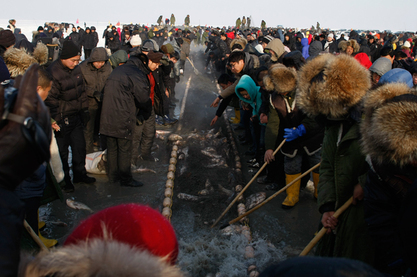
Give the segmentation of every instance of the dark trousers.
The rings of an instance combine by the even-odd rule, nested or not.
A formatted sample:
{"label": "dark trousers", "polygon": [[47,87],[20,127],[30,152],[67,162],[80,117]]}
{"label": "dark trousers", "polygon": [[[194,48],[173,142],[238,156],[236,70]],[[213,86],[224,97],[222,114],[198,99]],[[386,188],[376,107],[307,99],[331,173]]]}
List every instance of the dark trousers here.
{"label": "dark trousers", "polygon": [[70,178],[70,170],[68,162],[69,154],[69,146],[71,146],[72,156],[72,166],[73,174],[74,178],[79,178],[86,175],[85,163],[86,153],[86,147],[84,135],[83,126],[80,116],[77,115],[68,117],[68,124],[65,124],[64,121],[60,124],[61,130],[55,133],[57,143],[59,148],[60,155],[62,162],[66,181],[72,180]]}
{"label": "dark trousers", "polygon": [[266,166],[267,172],[267,177],[275,183],[282,184],[283,186],[286,182],[286,179],[284,169],[284,156],[279,150],[275,156],[275,160],[270,163]]}
{"label": "dark trousers", "polygon": [[152,109],[151,116],[140,125],[136,125],[135,128],[133,138],[132,160],[132,164],[136,165],[139,154],[139,148],[140,148],[142,156],[148,156],[151,154],[151,150],[153,143],[155,135],[155,113]]}
{"label": "dark trousers", "polygon": [[240,112],[241,118],[239,125],[240,125],[244,128],[245,132],[245,136],[246,140],[250,140],[252,137],[250,127],[250,118],[252,114],[252,110],[245,110],[242,108],[240,108]]}
{"label": "dark trousers", "polygon": [[15,193],[0,187],[0,216],[1,220],[0,235],[0,276],[17,276],[18,268],[20,257],[20,243],[21,233],[23,229],[24,211],[24,206]]}
{"label": "dark trousers", "polygon": [[132,140],[125,139],[112,137],[107,137],[107,142],[108,176],[110,182],[116,182],[120,180],[120,183],[124,184],[128,184],[133,182],[133,178],[131,172],[131,166],[132,144]]}
{"label": "dark trousers", "polygon": [[29,198],[21,199],[24,203],[25,209],[24,207],[25,213],[25,218],[28,223],[36,234],[38,234],[38,210],[40,206],[41,197],[33,197]]}
{"label": "dark trousers", "polygon": [[97,118],[101,115],[98,113],[99,107],[99,105],[97,101],[94,97],[88,97],[89,101],[89,109],[88,107],[90,118],[87,124],[85,125],[84,130],[84,134],[86,146],[86,152],[87,154],[95,152],[94,151],[94,139],[96,122]]}
{"label": "dark trousers", "polygon": [[84,48],[85,59],[88,59],[90,56],[92,49],[86,49]]}

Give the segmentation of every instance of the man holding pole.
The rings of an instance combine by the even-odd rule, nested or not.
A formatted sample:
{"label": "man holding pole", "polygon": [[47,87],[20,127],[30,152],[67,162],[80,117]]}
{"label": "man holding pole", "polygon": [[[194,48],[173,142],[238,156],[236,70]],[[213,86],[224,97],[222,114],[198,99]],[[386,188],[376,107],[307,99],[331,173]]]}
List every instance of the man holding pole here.
{"label": "man holding pole", "polygon": [[[315,121],[299,109],[295,97],[297,74],[294,69],[288,68],[281,64],[277,64],[270,67],[268,71],[268,75],[264,77],[264,82],[265,88],[269,91],[274,91],[270,96],[270,110],[275,110],[275,113],[271,112],[269,124],[273,125],[275,130],[284,130],[287,143],[281,148],[281,152],[284,156],[284,169],[286,177],[286,184],[290,183],[301,175],[303,157],[307,157],[310,165],[313,166],[319,163],[321,158],[321,146],[323,139],[324,128],[319,126]],[[301,180],[298,180],[286,190],[287,196],[282,204],[282,208],[287,209],[294,207],[299,200]],[[315,189],[314,195],[317,199],[317,186],[319,179],[319,170],[318,168],[313,171],[313,178]],[[265,154],[265,162],[271,162],[274,158],[273,154],[273,149],[268,149]]]}

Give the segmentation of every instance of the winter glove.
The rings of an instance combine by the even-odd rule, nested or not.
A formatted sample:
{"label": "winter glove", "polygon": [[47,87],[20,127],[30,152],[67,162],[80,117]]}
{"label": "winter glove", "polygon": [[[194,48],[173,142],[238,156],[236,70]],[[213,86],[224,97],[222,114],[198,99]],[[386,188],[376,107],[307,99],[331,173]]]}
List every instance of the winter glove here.
{"label": "winter glove", "polygon": [[175,76],[175,82],[178,83],[180,82],[180,76]]}
{"label": "winter glove", "polygon": [[293,129],[289,128],[285,128],[284,131],[285,132],[284,137],[288,142],[296,139],[299,137],[303,136],[306,132],[306,130],[303,124],[300,124],[298,127]]}

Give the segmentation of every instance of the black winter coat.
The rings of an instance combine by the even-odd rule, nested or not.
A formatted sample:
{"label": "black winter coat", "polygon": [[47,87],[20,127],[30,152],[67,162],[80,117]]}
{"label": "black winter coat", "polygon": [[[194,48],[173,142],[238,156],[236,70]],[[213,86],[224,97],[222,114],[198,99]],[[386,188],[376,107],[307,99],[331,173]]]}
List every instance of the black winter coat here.
{"label": "black winter coat", "polygon": [[271,94],[271,101],[274,105],[274,107],[279,116],[280,128],[295,128],[302,124],[303,124],[306,130],[306,134],[292,141],[288,142],[281,148],[281,152],[286,156],[291,158],[301,151],[310,156],[320,150],[322,145],[324,134],[324,127],[318,125],[316,121],[310,118],[298,108],[298,106],[294,104],[295,91],[287,96],[288,101],[285,101],[283,96],[275,92]]}
{"label": "black winter coat", "polygon": [[112,52],[113,53],[120,49],[121,45],[120,40],[119,42],[118,38],[117,39],[115,36],[113,40],[109,39],[107,42],[108,49],[109,48],[110,48]]}
{"label": "black winter coat", "polygon": [[80,48],[81,48],[82,44],[81,43],[81,38],[80,34],[76,32],[72,32],[68,37],[68,40],[70,40],[74,42],[74,44]]}
{"label": "black winter coat", "polygon": [[[106,81],[112,71],[111,65],[107,62],[108,59],[106,50],[100,47],[93,49],[90,57],[79,65],[82,71],[85,83],[85,87],[86,93],[88,97],[95,97],[99,101],[101,101],[101,96],[103,92]],[[93,66],[93,62],[97,62],[98,61],[106,61],[106,62],[99,70]]]}
{"label": "black winter coat", "polygon": [[114,69],[108,78],[105,84],[100,126],[100,133],[108,136],[133,140],[133,131],[135,127],[137,115],[141,115],[145,120],[149,118],[152,110],[152,102],[150,98],[150,84],[147,75],[150,71],[147,67],[148,60],[145,54],[139,54],[139,56],[131,56],[127,63]]}
{"label": "black winter coat", "polygon": [[85,49],[90,49],[90,50],[96,47],[98,42],[97,39],[98,38],[96,33],[86,33],[83,35],[82,44]]}
{"label": "black winter coat", "polygon": [[45,103],[48,107],[50,112],[51,118],[55,119],[59,123],[67,116],[73,116],[79,114],[84,110],[88,109],[88,101],[85,89],[81,68],[77,66],[72,70],[63,65],[60,59],[58,59],[51,64],[46,70],[53,76],[53,84],[48,96],[45,101]]}
{"label": "black winter coat", "polygon": [[[408,267],[415,267],[416,256],[415,252],[416,238],[415,239],[416,226],[412,219],[416,211],[416,197],[417,185],[414,181],[417,177],[415,168],[411,167],[399,168],[391,164],[386,164],[380,165],[372,161],[372,166],[368,173],[366,181],[364,203],[365,218],[369,232],[373,240],[375,247],[375,262],[374,267],[381,272],[390,274],[393,276],[404,276]],[[411,217],[406,215],[406,213],[411,214]]]}

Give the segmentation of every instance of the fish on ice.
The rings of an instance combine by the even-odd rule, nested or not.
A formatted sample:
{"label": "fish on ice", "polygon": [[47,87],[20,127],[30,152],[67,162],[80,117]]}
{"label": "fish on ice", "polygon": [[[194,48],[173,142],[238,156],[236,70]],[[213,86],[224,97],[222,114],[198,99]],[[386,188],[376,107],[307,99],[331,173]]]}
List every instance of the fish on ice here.
{"label": "fish on ice", "polygon": [[259,192],[254,194],[253,194],[249,196],[246,200],[246,208],[249,210],[253,208],[263,202],[266,198],[266,193],[264,192]]}
{"label": "fish on ice", "polygon": [[180,136],[176,134],[171,134],[170,136],[169,134],[168,140],[171,141],[176,141],[184,139]]}
{"label": "fish on ice", "polygon": [[140,167],[132,171],[132,173],[142,173],[149,172],[157,174],[156,173],[156,171],[146,168]]}
{"label": "fish on ice", "polygon": [[222,158],[222,156],[211,152],[209,152],[205,150],[201,150],[201,153],[211,158],[215,158],[218,159]]}
{"label": "fish on ice", "polygon": [[67,205],[71,208],[77,210],[86,210],[92,212],[94,211],[91,209],[86,205],[82,203],[71,199],[67,199],[66,202]]}
{"label": "fish on ice", "polygon": [[179,193],[177,196],[178,198],[183,200],[192,201],[196,202],[200,200],[200,197],[184,193]]}

